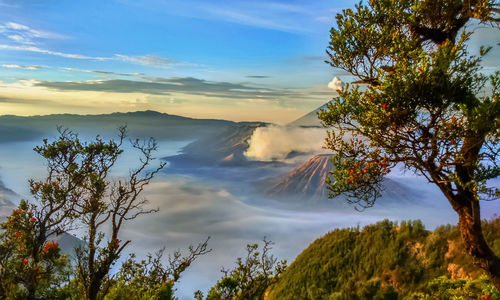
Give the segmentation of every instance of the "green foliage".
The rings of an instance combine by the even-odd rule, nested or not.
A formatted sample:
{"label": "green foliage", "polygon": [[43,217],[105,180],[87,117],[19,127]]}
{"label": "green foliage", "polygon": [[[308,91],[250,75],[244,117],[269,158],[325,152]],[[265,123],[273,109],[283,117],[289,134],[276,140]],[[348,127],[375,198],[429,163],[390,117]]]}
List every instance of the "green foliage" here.
{"label": "green foliage", "polygon": [[446,300],[450,299],[454,300],[471,299],[486,299],[490,297],[489,299],[496,300],[500,299],[500,294],[496,289],[489,281],[488,277],[483,275],[474,280],[464,280],[462,279],[452,280],[444,276],[437,277],[429,281],[424,287],[422,292],[411,293],[411,294],[403,299],[411,300],[424,300],[431,299]]}
{"label": "green foliage", "polygon": [[11,215],[7,217],[7,221],[1,224],[1,228],[3,231],[0,235],[0,298],[5,297],[9,299],[28,298],[32,297],[41,298],[49,294],[51,289],[65,280],[65,273],[69,267],[69,261],[66,255],[61,255],[59,246],[57,242],[44,240],[39,240],[40,222],[34,217],[37,206],[29,204],[23,200],[17,209],[13,211]]}
{"label": "green foliage", "polygon": [[[437,228],[435,232],[427,232],[420,221],[404,221],[399,224],[385,220],[373,225],[366,226],[362,229],[358,228],[337,229],[318,239],[302,252],[269,289],[269,299],[294,299],[293,295],[301,295],[303,299],[400,299],[405,296],[411,299],[426,299],[424,295],[433,295],[438,292],[461,295],[457,288],[461,286],[464,293],[494,294],[498,293],[485,277],[478,277],[483,273],[472,264],[471,258],[460,251],[460,237],[456,226],[444,226]],[[488,234],[488,242],[494,245],[500,241],[500,218],[482,224]],[[470,276],[478,280],[450,280],[443,276],[450,275],[447,267],[451,265],[461,272],[452,275]],[[425,298],[411,298],[419,295]]]}
{"label": "green foliage", "polygon": [[143,288],[130,285],[126,285],[118,284],[111,289],[104,299],[107,300],[133,299],[142,300],[172,300],[176,299],[174,296],[174,286],[173,282],[166,282],[150,288]]}
{"label": "green foliage", "polygon": [[479,55],[471,57],[466,46],[473,33],[466,26],[472,18],[484,23],[498,22],[498,2],[493,0],[371,0],[366,3],[361,2],[352,9],[343,10],[336,18],[336,26],[330,30],[330,43],[327,51],[330,65],[348,72],[357,79],[338,91],[339,96],[331,101],[318,115],[328,133],[325,146],[333,151],[332,162],[335,169],[326,180],[331,198],[344,194],[356,209],[371,207],[382,194],[384,177],[396,166],[422,176],[437,186],[458,214],[464,251],[473,256],[476,264],[486,270],[496,287],[500,288],[500,258],[495,255],[484,240],[482,232],[479,201],[500,199],[500,191],[491,181],[500,175],[499,155],[500,133],[500,71],[488,76],[481,73],[481,61],[492,47],[481,47]]}
{"label": "green foliage", "polygon": [[[482,48],[479,58],[468,55],[466,43],[472,34],[466,31],[459,32],[469,19],[477,18],[484,22],[490,20],[495,5],[493,1],[464,2],[457,0],[437,0],[427,1],[405,0],[371,0],[368,5],[358,4],[354,10],[347,9],[338,14],[336,27],[331,30],[328,52],[330,65],[343,69],[360,79],[339,92],[340,96],[327,105],[327,109],[319,113],[319,117],[329,130],[326,146],[334,151],[333,162],[335,170],[328,180],[331,198],[343,193],[360,207],[371,207],[382,192],[381,180],[398,163],[410,170],[427,177],[430,181],[454,191],[450,183],[492,200],[500,195],[497,188],[487,186],[487,180],[498,176],[500,169],[497,162],[500,123],[498,117],[500,113],[499,91],[500,87],[500,76],[498,72],[488,77],[479,73],[481,58],[488,53],[488,48]],[[491,87],[491,94],[480,93],[489,80]],[[460,168],[463,164],[471,176],[462,175]],[[368,84],[367,88],[360,88],[359,83]]]}
{"label": "green foliage", "polygon": [[108,295],[104,299],[108,300],[129,298],[132,299],[145,299],[174,300],[174,284],[179,280],[181,275],[191,264],[198,256],[208,254],[212,250],[207,248],[209,238],[203,242],[196,246],[198,247],[188,246],[188,254],[183,256],[179,250],[168,256],[168,265],[163,265],[162,260],[164,253],[164,248],[152,254],[148,254],[146,259],[140,261],[136,261],[135,254],[130,254],[129,258],[123,262],[120,270],[113,280],[111,289]]}
{"label": "green foliage", "polygon": [[273,243],[265,239],[260,253],[258,244],[251,244],[247,245],[247,255],[245,259],[237,258],[237,265],[233,270],[229,271],[223,269],[224,276],[217,282],[215,286],[211,288],[207,296],[206,300],[230,300],[263,299],[266,289],[277,280],[286,267],[286,261],[279,261],[272,255],[269,252]]}

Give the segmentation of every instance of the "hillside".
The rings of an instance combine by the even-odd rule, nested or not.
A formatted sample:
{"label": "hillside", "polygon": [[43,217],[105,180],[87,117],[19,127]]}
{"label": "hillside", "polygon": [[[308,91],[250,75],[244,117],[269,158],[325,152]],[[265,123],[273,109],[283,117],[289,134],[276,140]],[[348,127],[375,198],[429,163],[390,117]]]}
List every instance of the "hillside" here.
{"label": "hillside", "polygon": [[317,113],[322,109],[326,109],[326,104],[324,104],[316,109],[291,122],[286,125],[290,126],[309,127],[323,127],[320,120],[318,118]]}
{"label": "hillside", "polygon": [[184,166],[191,164],[204,166],[209,165],[243,165],[249,162],[244,153],[249,147],[248,141],[257,127],[266,126],[266,123],[254,122],[243,122],[232,125],[225,129],[203,137],[191,143],[182,149],[182,154],[164,158],[172,163],[173,168],[180,164]]}
{"label": "hillside", "polygon": [[223,120],[209,119],[196,119],[151,111],[139,111],[135,112],[91,115],[57,114],[53,115],[35,116],[28,116],[28,117],[5,115],[0,117],[0,139],[1,143],[38,139],[43,137],[47,137],[47,133],[54,133],[57,125],[72,129],[82,135],[89,135],[94,136],[98,133],[102,136],[115,136],[117,126],[127,125],[130,133],[133,136],[148,137],[152,136],[158,139],[181,140],[192,140],[222,131],[236,124],[235,122]]}
{"label": "hillside", "polygon": [[[473,266],[470,258],[462,253],[463,246],[456,226],[442,226],[431,232],[426,230],[420,221],[396,223],[387,220],[367,226],[362,229],[358,228],[337,229],[316,240],[296,258],[268,291],[268,300],[277,299],[293,299],[298,294],[303,299],[477,299],[479,295],[490,293],[494,299],[500,296],[488,282],[485,277],[481,277],[482,271]],[[495,253],[500,254],[500,218],[483,223],[485,236]],[[424,298],[431,295],[435,298]]]}

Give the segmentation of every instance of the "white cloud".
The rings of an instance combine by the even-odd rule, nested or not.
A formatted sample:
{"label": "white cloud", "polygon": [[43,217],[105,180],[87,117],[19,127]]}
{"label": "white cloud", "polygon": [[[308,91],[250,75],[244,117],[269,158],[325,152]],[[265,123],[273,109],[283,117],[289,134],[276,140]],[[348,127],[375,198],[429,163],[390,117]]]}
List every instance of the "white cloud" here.
{"label": "white cloud", "polygon": [[[111,57],[95,57],[72,53],[67,53],[58,51],[54,51],[38,47],[36,41],[38,39],[42,39],[65,38],[65,36],[56,33],[32,29],[28,26],[13,22],[6,22],[0,25],[0,35],[13,42],[13,44],[0,44],[0,50],[26,51],[68,58],[104,61],[107,60],[117,60],[146,66],[159,67],[167,67],[175,65],[185,65],[188,63],[176,62],[168,58],[154,55],[131,56],[122,54],[116,54]],[[79,70],[83,72],[95,72],[90,70]]]}
{"label": "white cloud", "polygon": [[[25,51],[39,53],[56,56],[67,58],[77,59],[92,60],[102,61],[117,60],[154,67],[166,67],[176,65],[187,65],[187,63],[183,63],[175,62],[168,58],[157,56],[150,55],[138,56],[131,56],[119,54],[116,54],[112,57],[87,56],[85,55],[55,51],[40,48],[35,46],[23,45],[12,45],[0,44],[0,50]],[[66,68],[66,70],[78,71],[87,72],[91,72],[100,73],[95,71],[89,70],[81,70],[70,68]],[[136,73],[132,75],[139,75],[143,73]]]}
{"label": "white cloud", "polygon": [[96,60],[100,61],[109,60],[112,58],[100,57],[93,57],[77,54],[66,53],[55,51],[48,50],[39,48],[34,46],[25,46],[27,45],[17,46],[7,45],[3,44],[5,45],[0,45],[0,50],[26,51],[51,55],[63,57],[67,58],[80,59]]}
{"label": "white cloud", "polygon": [[5,68],[18,69],[35,70],[39,69],[43,66],[37,65],[33,65],[25,66],[14,64],[2,64],[1,67]]}
{"label": "white cloud", "polygon": [[342,90],[344,85],[344,84],[338,77],[334,77],[328,84],[328,88],[329,88],[335,91]]}
{"label": "white cloud", "polygon": [[7,28],[10,28],[16,30],[25,30],[27,31],[31,29],[27,26],[20,24],[12,22],[8,22],[3,25]]}
{"label": "white cloud", "polygon": [[56,33],[44,31],[36,30],[22,24],[11,22],[7,22],[0,26],[0,31],[4,36],[13,41],[20,44],[27,45],[34,45],[36,39],[46,39],[65,38],[65,36]]}
{"label": "white cloud", "polygon": [[25,37],[24,37],[20,35],[8,35],[7,37],[12,40],[19,43],[28,44],[34,44],[34,43]]}
{"label": "white cloud", "polygon": [[109,75],[128,76],[140,76],[145,74],[143,73],[119,73],[108,71],[92,70],[82,69],[67,67],[60,67],[61,70],[78,72],[93,73],[105,75]]}
{"label": "white cloud", "polygon": [[186,63],[181,63],[175,62],[168,58],[153,55],[135,56],[131,56],[120,54],[115,54],[115,57],[120,60],[133,63],[147,66],[160,67],[168,67],[173,65],[184,64]]}

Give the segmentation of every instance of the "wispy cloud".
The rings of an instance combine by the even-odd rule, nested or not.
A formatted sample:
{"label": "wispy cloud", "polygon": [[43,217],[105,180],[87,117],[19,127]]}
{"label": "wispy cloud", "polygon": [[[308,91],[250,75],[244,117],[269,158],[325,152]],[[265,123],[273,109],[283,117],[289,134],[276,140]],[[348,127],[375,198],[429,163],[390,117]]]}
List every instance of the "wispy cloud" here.
{"label": "wispy cloud", "polygon": [[266,99],[281,96],[285,91],[277,91],[265,88],[254,87],[239,83],[221,82],[212,82],[200,79],[189,77],[183,77],[181,78],[151,78],[147,81],[119,80],[118,79],[108,80],[77,81],[71,82],[63,82],[41,81],[35,83],[36,86],[63,91],[91,91],[106,92],[129,93],[142,93],[154,95],[168,95],[171,93],[184,93],[194,95],[201,95],[210,97],[229,98],[255,98]]}
{"label": "wispy cloud", "polygon": [[[174,61],[168,58],[154,55],[133,56],[122,54],[116,54],[107,57],[103,56],[91,56],[74,53],[70,53],[45,49],[38,45],[37,39],[48,39],[65,38],[65,36],[56,33],[34,29],[25,25],[13,22],[6,22],[0,25],[0,35],[12,42],[7,44],[0,44],[0,50],[22,51],[39,53],[67,58],[86,60],[108,61],[113,60],[154,67],[170,67],[176,65],[188,65],[188,63]],[[85,73],[85,71],[105,74],[105,72],[94,71],[90,70],[79,70]],[[120,76],[125,74],[116,74]]]}
{"label": "wispy cloud", "polygon": [[246,76],[247,78],[258,79],[264,79],[271,78],[270,76],[260,75],[250,75]]}
{"label": "wispy cloud", "polygon": [[168,58],[152,55],[136,56],[132,56],[120,54],[115,54],[115,58],[122,61],[129,62],[146,66],[161,67],[169,67],[175,65],[187,65],[187,63],[183,63],[174,61]]}
{"label": "wispy cloud", "polygon": [[94,57],[77,54],[67,53],[55,51],[48,50],[33,46],[27,46],[21,45],[17,46],[13,45],[8,45],[2,44],[4,45],[0,45],[0,50],[24,51],[31,52],[40,53],[50,55],[58,56],[68,58],[78,59],[95,60],[102,61],[106,60],[110,60],[112,58],[100,57]]}
{"label": "wispy cloud", "polygon": [[308,14],[308,10],[303,6],[288,4],[254,1],[256,2],[247,2],[243,5],[231,5],[223,8],[219,5],[209,5],[204,3],[201,8],[207,18],[213,18],[233,23],[268,29],[289,32],[304,32],[308,30],[300,24],[304,16]]}
{"label": "wispy cloud", "polygon": [[92,73],[105,75],[109,75],[128,76],[140,76],[145,74],[143,73],[120,73],[108,71],[92,70],[82,69],[67,67],[61,67],[60,70],[79,72]]}
{"label": "wispy cloud", "polygon": [[[117,54],[111,57],[91,56],[84,55],[72,53],[68,53],[43,49],[35,46],[23,45],[12,45],[0,44],[0,50],[23,51],[38,53],[67,58],[85,60],[106,61],[115,60],[138,64],[146,66],[157,67],[168,67],[178,65],[188,65],[188,63],[176,62],[170,59],[164,57],[148,55],[140,56],[132,56]],[[85,71],[99,73],[99,71],[83,70],[79,70],[85,72]],[[137,75],[136,73],[131,75]]]}
{"label": "wispy cloud", "polygon": [[21,24],[13,22],[4,22],[0,27],[0,33],[9,39],[17,43],[28,45],[35,45],[37,39],[46,39],[65,38],[65,36],[56,33],[45,31],[36,30],[28,26]]}
{"label": "wispy cloud", "polygon": [[42,68],[42,66],[40,65],[26,65],[28,66],[13,64],[3,64],[0,66],[4,68],[17,69],[34,70],[36,70]]}
{"label": "wispy cloud", "polygon": [[317,100],[319,98],[332,95],[332,91],[310,91],[302,89],[278,88],[273,88],[251,85],[248,83],[237,83],[221,81],[211,81],[190,77],[175,77],[171,78],[151,77],[142,77],[143,81],[118,79],[81,81],[37,81],[33,83],[34,86],[41,87],[56,91],[76,91],[99,92],[122,93],[139,93],[151,95],[161,95],[165,96],[177,93],[223,99],[236,99],[262,101],[273,101],[280,104],[285,99]]}

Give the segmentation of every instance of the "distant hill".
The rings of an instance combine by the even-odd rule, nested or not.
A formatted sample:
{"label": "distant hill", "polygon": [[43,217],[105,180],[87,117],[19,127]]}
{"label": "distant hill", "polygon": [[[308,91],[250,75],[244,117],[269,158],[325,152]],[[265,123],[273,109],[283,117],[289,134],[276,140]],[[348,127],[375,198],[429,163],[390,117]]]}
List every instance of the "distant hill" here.
{"label": "distant hill", "polygon": [[0,222],[3,222],[5,220],[5,216],[9,215],[12,211],[12,210],[16,208],[14,202],[20,199],[20,196],[16,193],[10,189],[6,187],[2,181],[0,179]]}
{"label": "distant hill", "polygon": [[318,118],[317,113],[322,109],[326,109],[326,104],[325,104],[297,119],[287,124],[289,126],[310,127],[323,127],[320,120]]}
{"label": "distant hill", "polygon": [[[420,221],[396,223],[387,220],[367,226],[362,229],[356,228],[337,229],[316,240],[300,254],[278,279],[277,283],[268,289],[266,300],[283,299],[456,299],[480,299],[479,295],[491,294],[495,300],[500,296],[486,278],[480,278],[482,271],[473,265],[470,257],[463,253],[463,246],[457,227],[448,225],[437,228],[434,232],[427,231]],[[500,255],[500,218],[487,222],[483,222],[483,229],[486,239],[496,254]]]}
{"label": "distant hill", "polygon": [[224,130],[238,123],[230,121],[211,119],[195,119],[151,111],[138,111],[134,112],[93,115],[59,114],[39,116],[31,116],[25,117],[8,115],[0,116],[0,143],[38,139],[45,137],[49,134],[56,134],[56,126],[68,128],[82,135],[116,136],[116,128],[127,124],[130,136],[151,137],[158,139],[181,140],[192,140]]}
{"label": "distant hill", "polygon": [[266,123],[258,122],[243,122],[234,124],[225,129],[203,137],[191,143],[182,149],[182,154],[164,158],[172,163],[172,167],[181,164],[184,166],[193,165],[209,166],[210,165],[245,165],[250,163],[244,154],[249,146],[248,141],[256,128],[267,125]]}
{"label": "distant hill", "polygon": [[[307,206],[314,205],[321,205],[340,207],[345,205],[345,197],[338,197],[334,199],[328,199],[328,193],[327,186],[325,182],[330,171],[333,171],[333,166],[329,161],[330,155],[317,155],[300,165],[290,172],[277,178],[265,181],[261,183],[264,187],[265,193],[269,197],[288,202],[300,203]],[[377,202],[376,206],[393,203],[410,203],[414,201],[411,191],[402,185],[393,180],[386,178],[384,181],[384,191],[381,199]]]}

